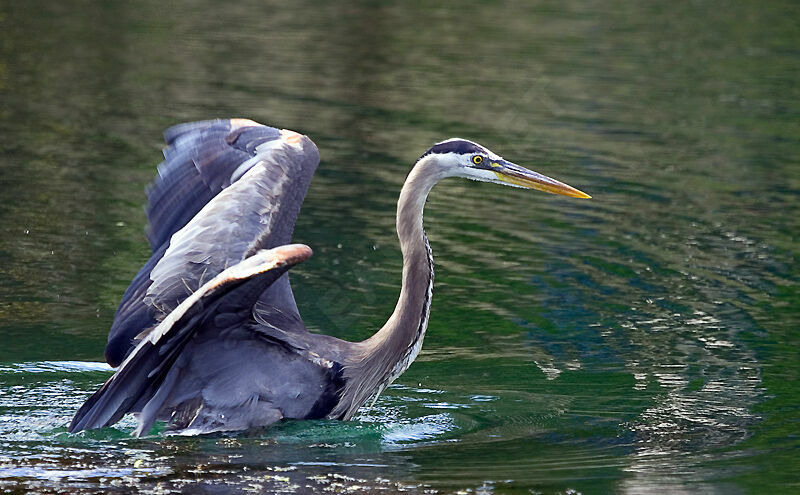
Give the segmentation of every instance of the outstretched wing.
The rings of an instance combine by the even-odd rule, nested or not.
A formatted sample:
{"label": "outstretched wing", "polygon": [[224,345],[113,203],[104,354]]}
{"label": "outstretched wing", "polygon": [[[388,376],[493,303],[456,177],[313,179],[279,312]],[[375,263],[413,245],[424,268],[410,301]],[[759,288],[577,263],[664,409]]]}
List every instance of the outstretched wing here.
{"label": "outstretched wing", "polygon": [[246,320],[251,318],[252,307],[262,292],[294,265],[309,258],[312,253],[308,246],[296,244],[260,251],[217,275],[184,300],[140,342],[124,361],[114,375],[78,409],[69,427],[70,433],[113,424],[129,412],[141,412],[139,428],[134,432],[137,436],[151,427],[164,401],[175,384],[165,383],[169,370],[188,342],[205,323],[209,322],[218,327],[220,315],[233,316],[239,314]]}
{"label": "outstretched wing", "polygon": [[[280,130],[243,119],[226,119],[184,124],[169,129],[164,133],[167,144],[157,178],[148,190],[148,237],[154,254],[136,276],[124,295],[111,328],[105,355],[109,364],[117,366],[134,346],[134,338],[143,331],[154,326],[188,296],[213,277],[257,251],[289,243],[300,207],[319,160],[318,150],[309,138],[288,130]],[[260,299],[260,305],[267,305],[299,321],[299,314],[286,275],[269,287]]]}

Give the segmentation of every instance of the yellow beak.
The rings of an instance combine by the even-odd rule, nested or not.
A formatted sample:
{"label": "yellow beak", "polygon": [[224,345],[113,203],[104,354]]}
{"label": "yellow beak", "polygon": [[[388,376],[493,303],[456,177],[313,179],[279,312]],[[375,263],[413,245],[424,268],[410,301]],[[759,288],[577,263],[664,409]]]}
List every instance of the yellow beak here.
{"label": "yellow beak", "polygon": [[588,194],[559,181],[507,161],[503,160],[490,163],[491,169],[500,181],[520,187],[542,191],[549,193],[556,194],[585,199],[592,198]]}

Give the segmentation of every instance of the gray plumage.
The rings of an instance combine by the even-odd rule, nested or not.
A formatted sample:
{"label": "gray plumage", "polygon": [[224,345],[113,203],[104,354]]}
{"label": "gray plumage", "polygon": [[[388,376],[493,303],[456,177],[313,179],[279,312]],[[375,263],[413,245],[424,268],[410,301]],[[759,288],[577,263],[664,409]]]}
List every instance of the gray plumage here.
{"label": "gray plumage", "polygon": [[307,331],[298,313],[286,271],[312,254],[307,245],[289,245],[299,209],[319,159],[317,148],[307,137],[239,118],[183,124],[166,131],[165,159],[148,194],[148,238],[154,253],[125,292],[109,334],[106,359],[119,369],[77,412],[68,429],[72,432],[111,425],[130,412],[138,416],[137,436],[148,432],[156,420],[166,420],[171,431],[190,434],[264,427],[282,418],[313,418],[350,419],[369,398],[376,396],[411,365],[420,350],[428,323],[433,285],[433,256],[421,222],[426,196],[440,179],[455,176],[543,190],[578,197],[588,196],[564,184],[510,163],[470,140],[453,139],[435,145],[418,160],[402,188],[397,209],[397,230],[403,257],[402,287],[395,310],[382,328],[363,342],[350,342]]}
{"label": "gray plumage", "polygon": [[[318,150],[310,139],[290,131],[280,131],[243,118],[181,124],[166,131],[165,161],[158,167],[159,174],[148,190],[148,237],[154,254],[137,275],[126,292],[115,316],[109,335],[106,358],[111,366],[117,366],[131,348],[131,340],[143,330],[152,327],[189,294],[226,267],[237,263],[258,249],[266,249],[289,243],[301,204],[319,160]],[[264,295],[272,305],[300,319],[286,276]]]}

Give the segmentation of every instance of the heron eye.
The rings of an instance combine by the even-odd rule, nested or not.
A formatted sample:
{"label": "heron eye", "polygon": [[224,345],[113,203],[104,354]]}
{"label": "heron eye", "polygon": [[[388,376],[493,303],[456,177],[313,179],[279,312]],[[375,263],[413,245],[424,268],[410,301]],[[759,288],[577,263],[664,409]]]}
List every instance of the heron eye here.
{"label": "heron eye", "polygon": [[483,157],[479,155],[475,155],[472,159],[472,162],[477,165],[482,163],[483,161]]}

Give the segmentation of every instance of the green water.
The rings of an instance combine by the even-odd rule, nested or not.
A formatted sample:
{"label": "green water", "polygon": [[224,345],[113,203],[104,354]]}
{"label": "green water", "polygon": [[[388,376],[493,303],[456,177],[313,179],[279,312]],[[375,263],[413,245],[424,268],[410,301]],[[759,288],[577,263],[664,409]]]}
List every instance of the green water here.
{"label": "green water", "polygon": [[[800,10],[794,2],[465,2],[454,4],[367,1],[348,6],[333,2],[36,2],[0,3],[0,491],[203,493],[287,492],[422,493],[787,493],[800,490],[800,243]],[[418,360],[375,405],[352,422],[286,422],[264,431],[226,437],[129,439],[133,420],[99,431],[70,436],[64,429],[76,407],[110,374],[99,364],[108,328],[120,296],[149,253],[143,232],[143,191],[159,163],[160,130],[176,122],[236,115],[307,133],[321,148],[322,160],[297,224],[296,240],[313,246],[316,256],[294,270],[295,294],[308,327],[344,338],[363,339],[382,324],[398,296],[400,258],[393,228],[394,202],[410,165],[433,142],[453,136],[475,139],[512,160],[586,190],[594,199],[583,201],[453,179],[436,186],[426,208],[426,226],[436,258],[436,285],[428,336]]]}

